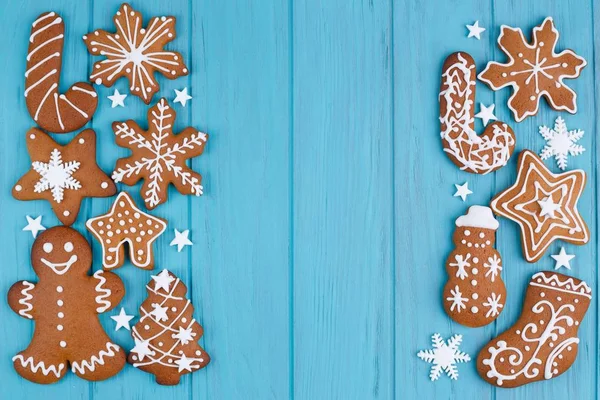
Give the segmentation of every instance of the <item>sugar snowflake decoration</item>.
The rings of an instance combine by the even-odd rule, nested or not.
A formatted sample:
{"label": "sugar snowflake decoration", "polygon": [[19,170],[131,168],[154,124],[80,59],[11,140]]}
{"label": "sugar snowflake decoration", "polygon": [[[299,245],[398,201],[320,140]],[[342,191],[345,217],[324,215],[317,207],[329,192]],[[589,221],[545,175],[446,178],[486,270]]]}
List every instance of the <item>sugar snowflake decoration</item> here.
{"label": "sugar snowflake decoration", "polygon": [[575,156],[582,154],[585,150],[584,146],[575,143],[584,136],[584,131],[579,129],[569,131],[564,120],[559,116],[555,121],[554,130],[542,125],[538,130],[547,143],[539,156],[544,160],[554,156],[560,169],[565,170],[567,166],[567,159],[568,155]]}
{"label": "sugar snowflake decoration", "polygon": [[432,336],[432,341],[433,349],[419,351],[417,355],[422,360],[432,364],[429,376],[431,381],[435,381],[441,376],[442,372],[446,372],[449,377],[454,380],[458,380],[458,371],[456,363],[467,362],[471,360],[470,356],[458,349],[462,341],[462,335],[457,334],[452,336],[446,343],[438,332]]}
{"label": "sugar snowflake decoration", "polygon": [[500,303],[501,297],[501,295],[496,295],[495,293],[491,293],[491,296],[487,297],[487,301],[483,303],[484,306],[488,308],[488,310],[486,314],[486,318],[493,317],[494,317],[500,314],[501,308],[503,308],[503,304]]}
{"label": "sugar snowflake decoration", "polygon": [[130,82],[130,90],[132,94],[141,98],[148,105],[154,94],[159,90],[159,86],[154,76],[154,72],[159,72],[167,78],[172,79],[189,74],[180,53],[164,50],[164,46],[175,38],[175,18],[171,16],[153,17],[144,29],[142,15],[125,3],[119,9],[113,19],[117,30],[114,34],[101,30],[97,30],[82,37],[91,54],[104,56],[107,58],[95,63],[90,79],[97,84],[102,84],[109,87],[120,77],[127,76]]}
{"label": "sugar snowflake decoration", "polygon": [[50,189],[55,202],[59,203],[64,199],[64,189],[77,190],[81,188],[81,183],[72,176],[74,172],[78,170],[81,162],[75,161],[71,161],[64,164],[61,153],[58,149],[54,149],[51,153],[50,159],[48,163],[38,161],[32,162],[32,168],[41,176],[39,181],[35,184],[34,193],[40,193]]}
{"label": "sugar snowflake decoration", "polygon": [[130,157],[118,160],[112,177],[115,182],[122,182],[128,185],[134,185],[138,180],[143,179],[142,196],[148,208],[152,209],[167,200],[167,190],[169,183],[173,183],[180,193],[200,196],[204,190],[201,184],[201,175],[190,169],[186,164],[187,159],[198,156],[203,152],[208,135],[189,127],[175,136],[172,129],[177,114],[163,97],[157,104],[148,111],[149,130],[144,131],[132,120],[113,124],[113,129],[116,136],[116,142],[120,146],[129,148],[133,153]]}

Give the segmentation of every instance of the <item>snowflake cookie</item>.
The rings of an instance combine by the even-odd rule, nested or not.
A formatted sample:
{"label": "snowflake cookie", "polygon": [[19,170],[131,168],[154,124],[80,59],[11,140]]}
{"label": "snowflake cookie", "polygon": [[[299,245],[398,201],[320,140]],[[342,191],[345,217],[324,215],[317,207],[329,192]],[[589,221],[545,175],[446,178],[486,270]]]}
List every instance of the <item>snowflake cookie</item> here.
{"label": "snowflake cookie", "polygon": [[544,160],[554,156],[560,169],[565,170],[567,166],[567,155],[576,156],[582,154],[586,149],[582,146],[575,143],[584,136],[584,131],[579,129],[569,131],[563,119],[559,116],[555,121],[554,130],[542,125],[538,130],[547,143],[539,156]]}
{"label": "snowflake cookie", "polygon": [[142,15],[125,2],[120,7],[113,19],[118,32],[110,33],[99,29],[82,37],[91,54],[104,56],[107,58],[95,63],[90,78],[92,82],[110,87],[122,76],[126,76],[130,83],[130,90],[132,94],[141,98],[148,105],[154,94],[159,91],[159,86],[154,76],[154,72],[159,72],[170,80],[188,74],[188,70],[180,53],[164,50],[165,45],[175,39],[175,17],[171,16],[153,17],[144,29]]}
{"label": "snowflake cookie", "polygon": [[495,91],[512,85],[514,93],[510,98],[508,104],[517,123],[538,112],[540,97],[545,97],[553,109],[567,111],[573,114],[576,112],[576,93],[562,82],[567,78],[577,78],[587,63],[585,59],[579,56],[570,50],[565,50],[557,54],[555,48],[559,38],[559,33],[555,27],[552,18],[547,17],[540,26],[535,27],[531,44],[527,42],[521,29],[503,25],[498,40],[498,45],[508,58],[507,63],[489,62],[486,68],[477,77]]}
{"label": "snowflake cookie", "polygon": [[167,200],[167,191],[169,183],[173,183],[179,192],[183,194],[193,194],[199,197],[202,193],[201,175],[187,167],[186,160],[202,154],[209,135],[190,127],[186,128],[180,133],[175,135],[172,129],[176,116],[175,112],[163,97],[159,102],[148,111],[149,130],[144,131],[132,120],[113,123],[113,129],[116,136],[116,142],[119,146],[129,148],[132,152],[131,157],[119,159],[112,175],[115,182],[121,182],[130,186],[136,184],[140,179],[144,179],[141,193],[148,209],[152,209]]}
{"label": "snowflake cookie", "polygon": [[108,197],[116,194],[116,188],[113,182],[96,164],[96,136],[94,131],[89,129],[81,132],[68,145],[62,146],[55,142],[49,135],[38,129],[34,128],[27,133],[27,145],[31,160],[31,169],[17,182],[12,191],[13,197],[19,200],[31,200],[44,199],[50,202],[55,213],[60,221],[65,225],[71,225],[76,220],[80,207],[81,201],[86,197]]}
{"label": "snowflake cookie", "polygon": [[452,336],[446,343],[438,332],[432,336],[432,341],[433,349],[419,351],[416,356],[432,365],[429,376],[431,381],[435,381],[440,377],[442,372],[446,372],[449,377],[454,380],[458,380],[458,371],[456,363],[467,362],[471,360],[469,355],[459,350],[459,347],[462,341],[462,335],[457,334]]}

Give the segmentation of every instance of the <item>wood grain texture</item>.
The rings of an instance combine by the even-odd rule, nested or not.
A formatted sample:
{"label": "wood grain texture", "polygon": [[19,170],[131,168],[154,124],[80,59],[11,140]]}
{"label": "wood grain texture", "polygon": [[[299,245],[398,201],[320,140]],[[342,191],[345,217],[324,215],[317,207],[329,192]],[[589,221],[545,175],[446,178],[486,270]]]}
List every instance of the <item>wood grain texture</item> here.
{"label": "wood grain texture", "polygon": [[[569,167],[586,169],[589,180],[579,207],[592,232],[592,242],[583,247],[564,245],[574,255],[572,275],[585,279],[596,293],[598,273],[597,172],[599,93],[596,43],[600,43],[600,28],[593,18],[600,14],[600,0],[506,0],[429,2],[414,0],[277,0],[273,1],[147,0],[130,3],[145,16],[175,15],[178,38],[166,47],[182,52],[191,74],[173,81],[158,76],[161,89],[154,102],[163,96],[172,102],[175,90],[187,86],[193,98],[185,108],[177,103],[175,133],[190,125],[211,135],[204,154],[190,163],[204,178],[205,195],[201,198],[182,196],[172,189],[169,201],[152,212],[169,221],[168,231],[157,241],[155,272],[138,270],[129,263],[117,270],[128,290],[121,306],[100,318],[111,338],[128,350],[134,346],[127,331],[114,332],[113,316],[122,306],[133,315],[146,296],[145,284],[162,268],[169,268],[186,282],[196,317],[206,329],[201,343],[213,359],[205,370],[185,376],[178,387],[156,386],[153,376],[127,366],[119,375],[105,382],[89,383],[70,375],[57,384],[43,387],[21,379],[13,370],[10,358],[28,344],[34,327],[0,302],[0,354],[1,398],[20,399],[253,399],[530,399],[599,398],[598,300],[594,300],[580,329],[579,357],[569,371],[556,379],[515,389],[496,389],[478,377],[474,361],[459,366],[460,380],[428,382],[429,365],[415,357],[418,350],[429,348],[431,333],[464,335],[463,349],[475,359],[480,348],[518,319],[527,282],[534,272],[553,268],[552,254],[564,243],[555,243],[536,265],[524,262],[516,224],[502,218],[497,239],[508,295],[504,312],[488,327],[469,329],[452,322],[443,311],[441,295],[446,278],[444,262],[451,249],[455,218],[473,204],[484,204],[515,180],[516,157],[498,172],[483,177],[461,172],[441,153],[438,100],[441,66],[446,55],[459,50],[470,52],[480,71],[487,61],[505,59],[495,44],[502,23],[523,28],[526,35],[549,14],[562,34],[557,49],[571,48],[589,61],[580,78],[567,82],[578,93],[578,114],[557,113],[543,103],[538,115],[516,124],[506,105],[511,90],[494,92],[479,83],[475,105],[496,103],[495,115],[512,126],[517,136],[516,154],[525,147],[539,152],[544,144],[537,126],[551,125],[560,114],[570,127],[585,130],[583,155],[569,159]],[[33,125],[23,99],[25,62],[30,23],[43,11],[58,11],[67,22],[62,82],[85,80],[95,59],[87,54],[80,36],[98,28],[114,30],[112,19],[120,0],[6,0],[0,3],[0,26],[8,26],[0,48],[0,128],[4,142],[0,149],[0,254],[5,264],[0,284],[2,294],[17,280],[36,278],[28,262],[32,236],[22,231],[26,215],[42,215],[46,227],[59,223],[46,202],[19,202],[10,197],[10,188],[28,166],[24,134]],[[110,123],[131,118],[146,126],[146,106],[135,96],[126,97],[126,108],[111,108],[107,97],[115,89],[99,87],[99,108],[89,126],[98,132],[98,164],[107,172],[128,151],[115,145]],[[85,219],[106,212],[113,199],[87,199],[75,226],[94,244],[94,269],[100,268],[99,246],[84,229]],[[190,229],[194,246],[179,253],[169,245],[175,229]],[[474,192],[465,203],[453,197],[454,184],[467,181]],[[465,25],[477,20],[487,29],[480,40],[467,39]],[[141,205],[139,187],[122,186]],[[114,87],[127,94],[128,81],[121,79]],[[63,144],[76,134],[54,136]],[[551,159],[546,164],[557,172]]]}

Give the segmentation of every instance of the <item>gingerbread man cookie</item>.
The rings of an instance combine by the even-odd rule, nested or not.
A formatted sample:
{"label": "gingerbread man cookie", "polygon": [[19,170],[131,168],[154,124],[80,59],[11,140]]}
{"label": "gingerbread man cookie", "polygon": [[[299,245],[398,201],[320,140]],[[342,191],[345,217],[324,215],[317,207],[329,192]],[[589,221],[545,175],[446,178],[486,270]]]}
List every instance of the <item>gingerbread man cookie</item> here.
{"label": "gingerbread man cookie", "polygon": [[591,302],[591,289],[584,281],[553,272],[539,272],[531,278],[526,294],[522,313],[518,321],[510,328],[487,344],[479,354],[476,366],[481,377],[491,384],[500,387],[510,388],[541,380],[553,378],[565,372],[576,359],[579,341],[577,334],[581,322]]}
{"label": "gingerbread man cookie", "polygon": [[25,73],[25,94],[27,108],[31,116],[38,125],[47,131],[59,133],[70,132],[80,128],[88,122],[94,114],[98,103],[97,93],[90,84],[81,82],[76,83],[67,90],[64,94],[60,94],[59,89],[65,27],[62,19],[56,12],[48,12],[40,15],[32,24],[27,61],[27,69]]}
{"label": "gingerbread man cookie", "polygon": [[443,302],[446,312],[452,319],[461,324],[470,327],[478,327],[486,325],[495,320],[502,311],[506,300],[506,289],[501,277],[502,261],[498,252],[494,247],[496,231],[499,225],[490,208],[476,205],[470,207],[466,215],[461,216],[457,219],[453,240],[456,247],[446,261],[446,267],[449,277],[443,292]]}
{"label": "gingerbread man cookie", "polygon": [[31,169],[23,176],[19,180],[12,190],[13,197],[19,200],[33,200],[44,199],[50,202],[55,213],[60,221],[66,225],[71,225],[76,220],[83,197],[108,197],[116,194],[116,187],[112,180],[99,168],[96,162],[96,136],[94,131],[89,129],[83,131],[74,138],[71,142],[64,146],[59,145],[49,135],[38,129],[34,128],[27,133],[27,146],[31,160]]}
{"label": "gingerbread man cookie", "polygon": [[515,120],[519,122],[530,116],[537,114],[541,97],[545,97],[553,109],[567,111],[573,114],[577,112],[576,99],[576,93],[563,82],[564,79],[577,78],[587,63],[585,59],[577,55],[571,50],[565,50],[557,54],[555,48],[559,38],[559,33],[555,27],[552,18],[547,17],[540,26],[535,27],[533,31],[532,44],[527,42],[521,29],[503,25],[498,40],[498,45],[508,58],[507,63],[490,62],[478,77],[492,89],[496,91],[509,86],[513,87],[513,94],[507,103],[513,113]]}
{"label": "gingerbread man cookie", "polygon": [[582,170],[575,170],[559,174],[554,174],[549,171],[541,159],[533,152],[526,150],[519,155],[517,180],[513,185],[493,198],[490,206],[497,215],[503,216],[516,222],[520,225],[523,252],[527,261],[532,263],[538,261],[553,241],[559,239],[578,245],[586,244],[590,237],[588,228],[579,213],[577,204],[586,182],[586,173]]}
{"label": "gingerbread man cookie", "polygon": [[126,359],[125,352],[108,337],[100,323],[98,315],[114,308],[124,296],[125,290],[120,278],[111,272],[98,271],[91,276],[87,275],[92,263],[91,247],[82,235],[68,227],[55,227],[42,232],[34,242],[31,253],[32,266],[39,278],[38,284],[25,281],[15,283],[10,289],[8,295],[9,306],[21,316],[36,322],[33,337],[29,346],[13,357],[14,369],[23,377],[33,382],[46,384],[56,382],[64,376],[68,368],[81,378],[92,381],[104,380],[118,373],[124,366]]}
{"label": "gingerbread man cookie", "polygon": [[108,213],[88,220],[86,226],[98,240],[102,246],[103,268],[108,269],[118,268],[124,264],[125,243],[128,247],[130,260],[136,267],[144,269],[153,269],[154,263],[152,244],[165,230],[167,225],[166,221],[144,212],[137,208],[130,195],[122,191],[115,200]]}
{"label": "gingerbread man cookie", "polygon": [[462,52],[457,52],[448,56],[443,65],[441,85],[439,97],[440,109],[441,137],[444,151],[448,156],[460,169],[471,173],[484,174],[497,170],[507,163],[513,152],[516,143],[514,131],[504,122],[493,122],[486,127],[482,135],[477,135],[475,128],[474,106],[476,81],[476,69],[475,62],[469,54]]}

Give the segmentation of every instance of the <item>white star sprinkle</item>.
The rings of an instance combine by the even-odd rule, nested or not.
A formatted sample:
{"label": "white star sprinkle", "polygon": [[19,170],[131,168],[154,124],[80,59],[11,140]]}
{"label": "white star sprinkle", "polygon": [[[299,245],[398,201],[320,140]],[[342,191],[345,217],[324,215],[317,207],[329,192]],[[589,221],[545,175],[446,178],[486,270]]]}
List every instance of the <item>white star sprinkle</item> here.
{"label": "white star sprinkle", "polygon": [[462,185],[455,184],[456,190],[457,190],[455,194],[454,193],[454,197],[461,197],[462,201],[466,201],[467,196],[473,193],[468,187],[468,182],[466,182]]}
{"label": "white star sprinkle", "polygon": [[188,88],[186,87],[180,91],[176,89],[174,89],[176,96],[174,100],[174,103],[180,103],[184,108],[186,105],[187,101],[192,99],[192,96],[188,95]]}
{"label": "white star sprinkle", "polygon": [[185,370],[192,372],[192,365],[191,365],[194,360],[195,359],[190,359],[188,358],[183,354],[179,360],[175,360],[175,364],[179,365],[178,366],[178,372],[181,372]]}
{"label": "white star sprinkle", "polygon": [[495,104],[491,104],[491,105],[486,107],[483,103],[480,103],[480,109],[479,113],[477,113],[474,117],[482,119],[483,126],[487,126],[490,120],[494,120],[493,121],[497,120],[497,118],[494,114]]}
{"label": "white star sprinkle", "polygon": [[149,314],[153,316],[158,322],[167,321],[168,319],[167,313],[168,307],[162,306],[160,304],[154,303],[152,305],[153,309]]}
{"label": "white star sprinkle", "polygon": [[45,230],[46,228],[41,224],[42,216],[38,216],[38,217],[34,219],[27,215],[26,217],[28,224],[21,230],[26,231],[30,231],[34,239],[35,238],[36,238],[38,233],[41,231]]}
{"label": "white star sprinkle", "polygon": [[558,204],[554,203],[553,198],[552,196],[548,196],[542,200],[539,200],[538,203],[541,207],[540,216],[547,216],[551,218],[555,218],[555,212],[559,210],[562,204]]}
{"label": "white star sprinkle", "polygon": [[555,270],[557,270],[562,267],[564,267],[569,270],[571,270],[570,262],[574,257],[575,259],[575,255],[573,255],[567,254],[564,247],[561,247],[560,253],[557,255],[551,255],[552,258],[556,261],[555,266]]}
{"label": "white star sprinkle", "polygon": [[170,246],[177,246],[177,252],[181,252],[185,246],[190,246],[194,244],[189,240],[189,230],[185,230],[181,232],[174,228],[175,238],[170,242]]}
{"label": "white star sprinkle", "polygon": [[137,353],[139,361],[143,361],[144,357],[147,356],[154,355],[152,354],[156,353],[149,348],[150,344],[149,340],[143,340],[143,341],[136,338],[134,338],[135,344],[134,348],[130,351],[133,353]]}
{"label": "white star sprinkle", "polygon": [[169,292],[170,288],[170,284],[176,279],[170,275],[168,270],[164,269],[159,274],[155,276],[151,276],[155,283],[154,291],[159,291],[159,290],[164,288],[165,292]]}
{"label": "white star sprinkle", "polygon": [[111,316],[110,318],[114,320],[117,324],[114,331],[118,331],[120,328],[124,328],[129,331],[130,330],[130,326],[129,321],[134,318],[133,316],[129,315],[126,314],[124,308],[122,307],[119,314],[116,316]]}
{"label": "white star sprinkle", "polygon": [[181,325],[179,328],[179,332],[175,334],[172,335],[173,338],[177,339],[182,343],[180,344],[185,345],[192,341],[195,335],[192,330],[191,327],[185,328],[184,329]]}
{"label": "white star sprinkle", "polygon": [[119,89],[115,89],[114,94],[110,96],[107,96],[108,99],[112,101],[111,108],[114,108],[118,106],[123,107],[125,107],[124,102],[124,100],[127,96],[127,94],[122,94],[117,90]]}
{"label": "white star sprinkle", "polygon": [[486,29],[479,26],[479,21],[475,21],[473,25],[466,25],[467,28],[469,32],[467,38],[475,37],[477,40],[481,40],[480,36]]}

